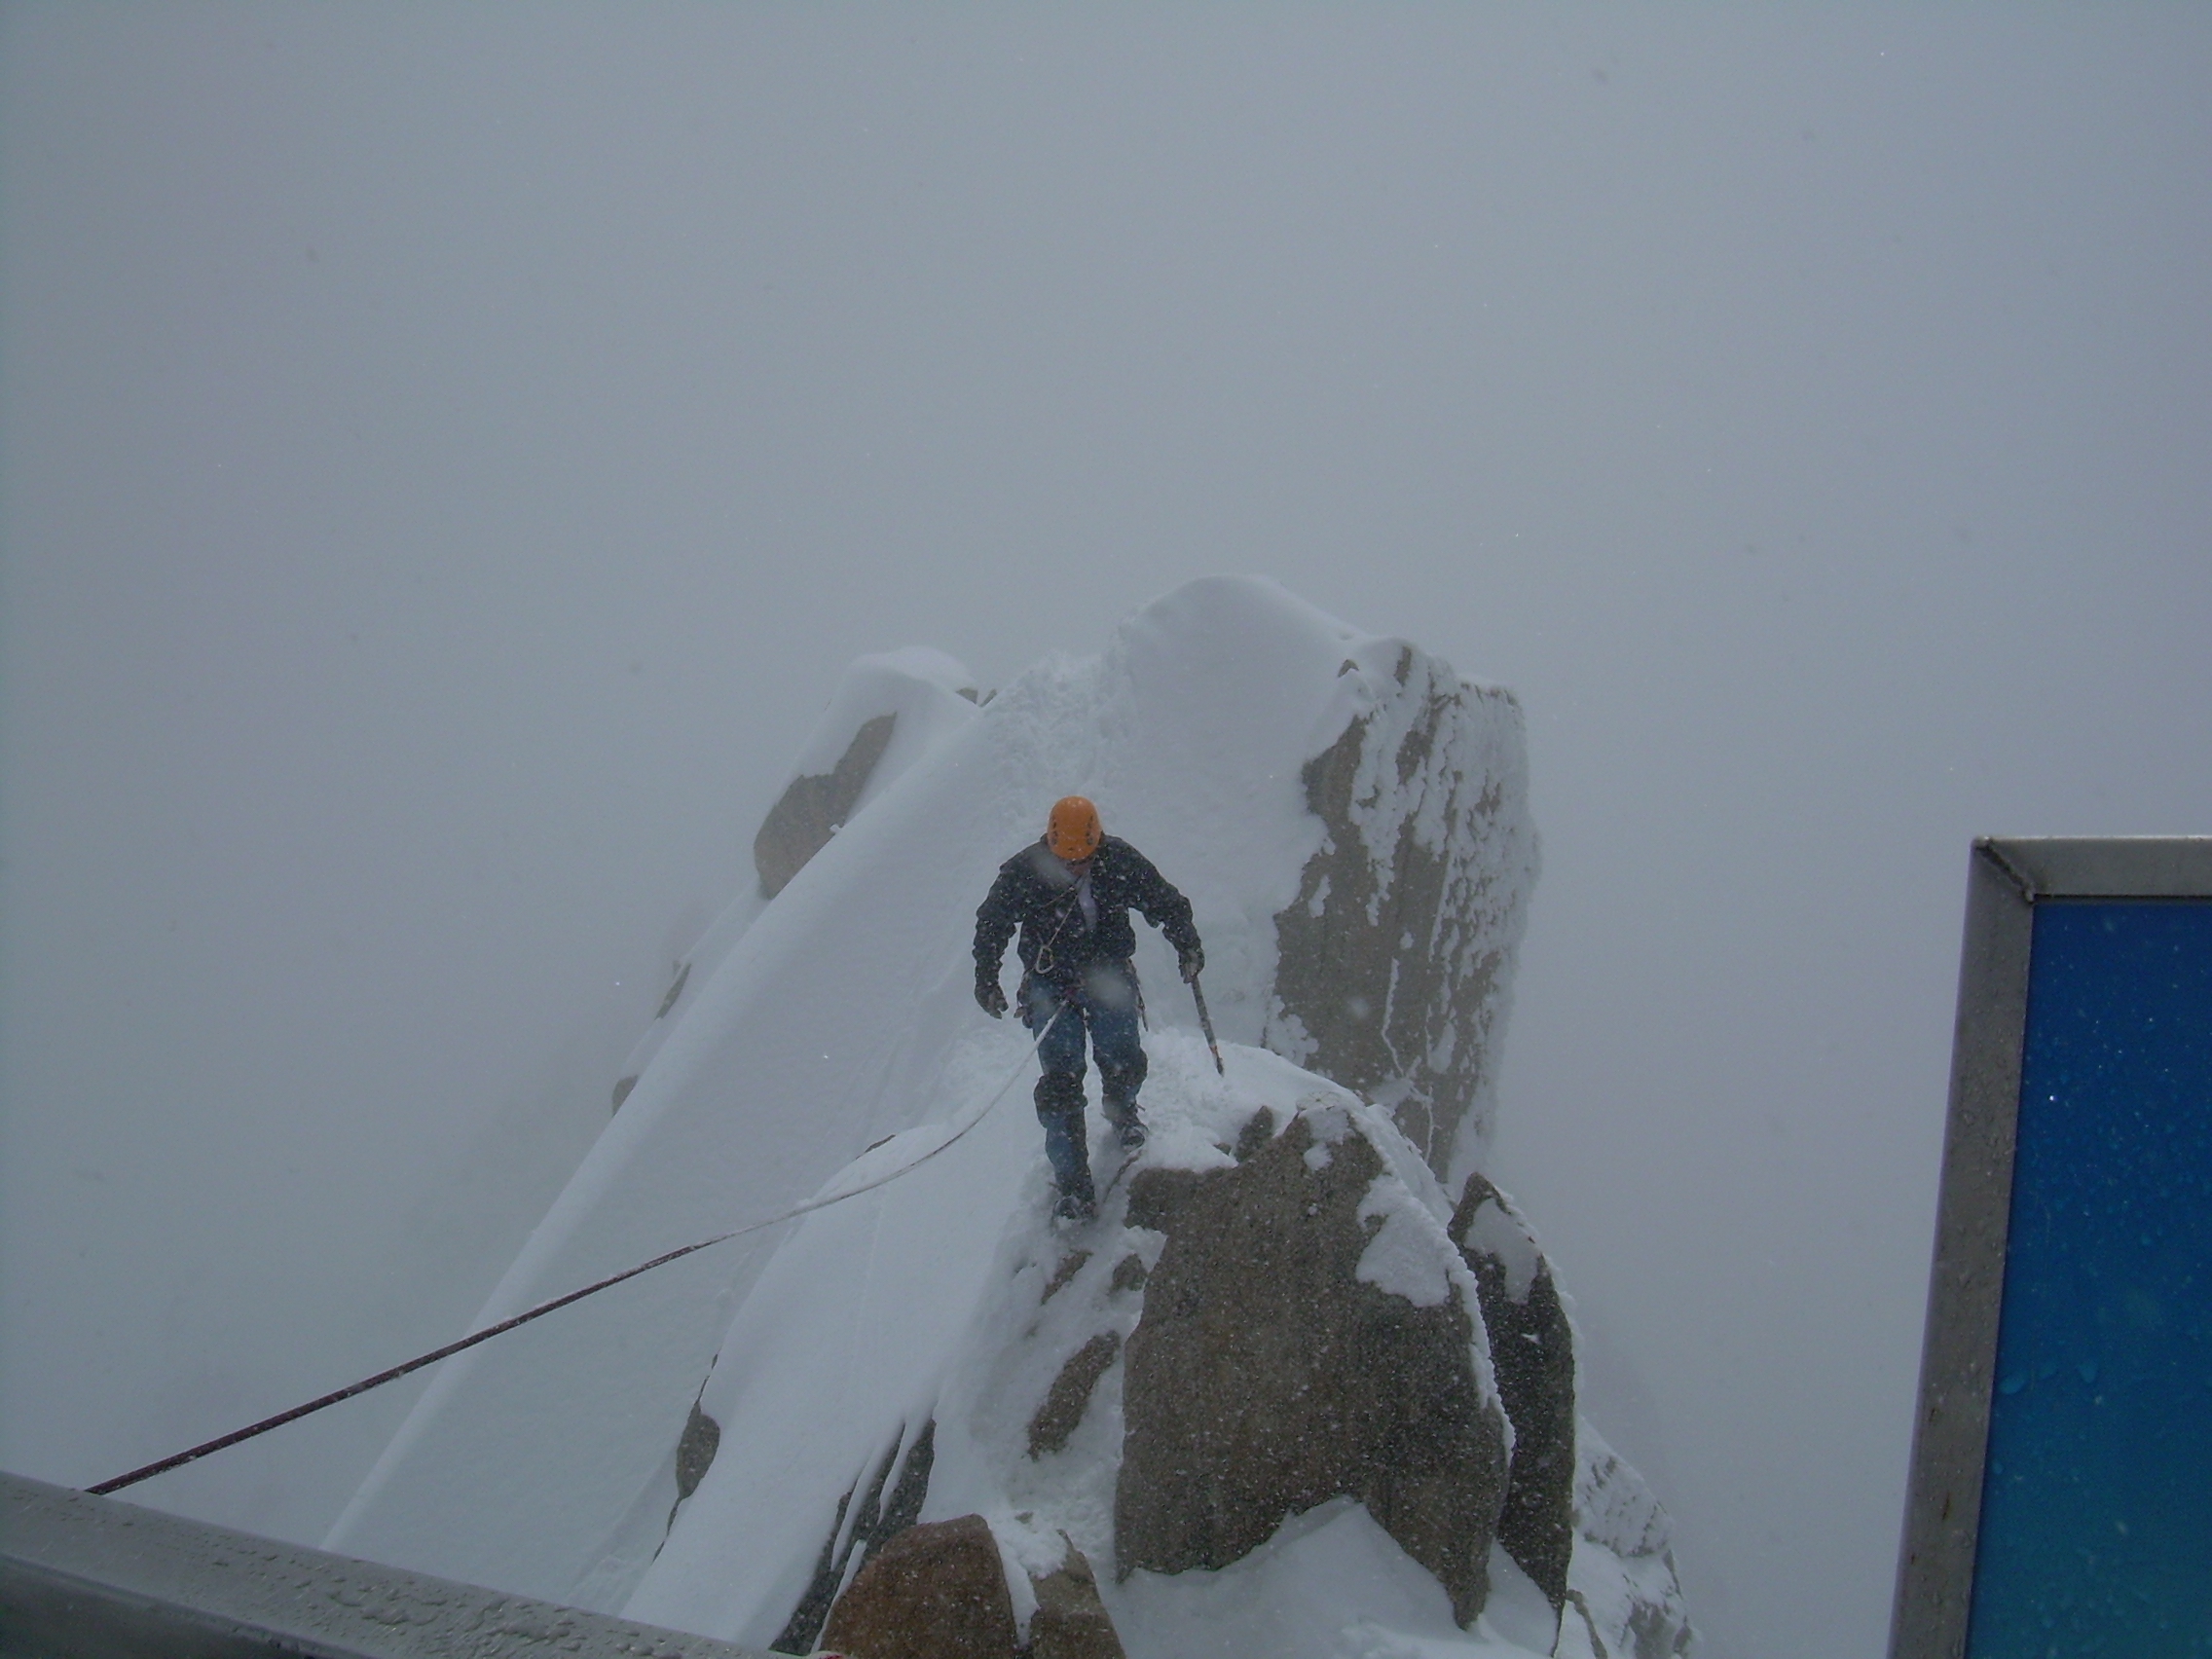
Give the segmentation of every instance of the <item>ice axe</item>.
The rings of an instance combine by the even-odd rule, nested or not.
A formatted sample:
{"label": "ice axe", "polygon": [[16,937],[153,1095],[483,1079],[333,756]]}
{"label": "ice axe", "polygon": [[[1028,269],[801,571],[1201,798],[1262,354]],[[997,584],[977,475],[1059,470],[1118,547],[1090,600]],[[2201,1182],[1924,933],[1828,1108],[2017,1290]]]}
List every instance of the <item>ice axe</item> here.
{"label": "ice axe", "polygon": [[1189,981],[1192,987],[1200,1024],[1219,1075],[1225,1076],[1225,1068],[1198,974],[1193,974]]}

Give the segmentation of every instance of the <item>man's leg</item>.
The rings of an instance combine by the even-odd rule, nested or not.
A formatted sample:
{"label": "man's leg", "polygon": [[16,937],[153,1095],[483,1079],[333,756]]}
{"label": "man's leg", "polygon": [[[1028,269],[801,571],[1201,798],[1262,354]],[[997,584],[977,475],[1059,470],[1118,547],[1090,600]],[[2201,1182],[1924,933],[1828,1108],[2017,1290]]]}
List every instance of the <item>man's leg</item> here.
{"label": "man's leg", "polygon": [[1046,1149],[1061,1198],[1063,1213],[1079,1213],[1090,1204],[1093,1197],[1084,1118],[1085,1024],[1081,1008],[1063,1000],[1051,984],[1033,979],[1024,988],[1024,1019],[1032,1033],[1043,1033],[1038,1047],[1042,1072],[1034,1091],[1035,1109],[1045,1131]]}
{"label": "man's leg", "polygon": [[1132,1150],[1144,1143],[1145,1135],[1136,1101],[1149,1068],[1143,1049],[1133,972],[1124,965],[1100,965],[1093,968],[1086,982],[1086,999],[1090,1016],[1090,1036],[1101,1073],[1103,1114],[1118,1131],[1123,1147]]}

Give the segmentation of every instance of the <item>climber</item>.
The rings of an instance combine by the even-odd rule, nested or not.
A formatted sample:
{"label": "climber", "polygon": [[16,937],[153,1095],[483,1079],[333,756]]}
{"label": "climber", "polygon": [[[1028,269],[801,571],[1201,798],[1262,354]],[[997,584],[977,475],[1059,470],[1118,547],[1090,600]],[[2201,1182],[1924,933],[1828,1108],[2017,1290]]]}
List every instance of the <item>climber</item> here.
{"label": "climber", "polygon": [[1084,1124],[1085,1036],[1087,1028],[1100,1070],[1103,1113],[1125,1150],[1135,1151],[1146,1139],[1136,1101],[1148,1068],[1139,1034],[1139,992],[1131,959],[1136,941],[1126,911],[1133,906],[1175,946],[1182,978],[1195,981],[1204,963],[1189,901],[1127,842],[1104,834],[1096,808],[1086,797],[1070,795],[1053,804],[1045,835],[1005,862],[977,912],[974,945],[977,1002],[995,1019],[1009,1008],[999,976],[1007,940],[1019,928],[1018,955],[1024,970],[1018,992],[1022,1021],[1038,1039],[1043,1073],[1033,1094],[1058,1190],[1056,1213],[1067,1220],[1088,1217],[1095,1206]]}

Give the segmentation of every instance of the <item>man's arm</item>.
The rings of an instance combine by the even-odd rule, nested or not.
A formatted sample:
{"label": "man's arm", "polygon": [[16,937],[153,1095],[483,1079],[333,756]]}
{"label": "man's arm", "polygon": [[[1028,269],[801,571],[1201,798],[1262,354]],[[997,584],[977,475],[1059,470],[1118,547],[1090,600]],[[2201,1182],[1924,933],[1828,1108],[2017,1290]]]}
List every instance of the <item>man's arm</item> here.
{"label": "man's arm", "polygon": [[974,946],[977,1000],[985,1012],[998,1018],[1006,1011],[1007,1001],[999,977],[1005,949],[1018,924],[1021,906],[1019,878],[1013,867],[1002,867],[977,913]]}
{"label": "man's arm", "polygon": [[1128,892],[1131,902],[1148,922],[1158,928],[1176,950],[1184,978],[1191,979],[1203,965],[1202,948],[1194,923],[1192,903],[1141,853],[1124,843],[1128,871]]}

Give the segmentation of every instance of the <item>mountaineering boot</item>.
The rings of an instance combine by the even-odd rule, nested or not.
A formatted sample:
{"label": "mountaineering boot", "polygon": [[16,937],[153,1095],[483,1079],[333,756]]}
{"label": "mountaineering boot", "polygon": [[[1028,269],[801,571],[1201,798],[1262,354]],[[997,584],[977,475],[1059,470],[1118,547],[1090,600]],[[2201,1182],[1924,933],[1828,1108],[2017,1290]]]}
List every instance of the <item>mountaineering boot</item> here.
{"label": "mountaineering boot", "polygon": [[1073,1222],[1088,1221],[1095,1215],[1095,1199],[1088,1190],[1060,1190],[1053,1204],[1053,1214],[1059,1220]]}
{"label": "mountaineering boot", "polygon": [[1095,1213],[1095,1194],[1089,1170],[1086,1166],[1056,1179],[1053,1214],[1063,1221],[1083,1221],[1090,1219]]}
{"label": "mountaineering boot", "polygon": [[1147,1133],[1134,1101],[1109,1093],[1102,1101],[1102,1111],[1109,1124],[1116,1130],[1121,1148],[1127,1152],[1135,1152],[1146,1143]]}

